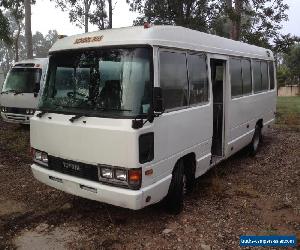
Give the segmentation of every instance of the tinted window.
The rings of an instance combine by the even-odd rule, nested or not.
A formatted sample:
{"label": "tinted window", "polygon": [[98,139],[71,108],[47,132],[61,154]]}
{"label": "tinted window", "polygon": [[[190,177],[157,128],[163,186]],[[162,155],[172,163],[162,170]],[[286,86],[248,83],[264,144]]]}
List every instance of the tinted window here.
{"label": "tinted window", "polygon": [[45,88],[40,105],[40,109],[51,110],[75,114],[83,114],[93,116],[136,116],[142,114],[147,114],[152,100],[151,65],[152,50],[148,48],[98,48],[86,50],[63,51],[51,55]]}
{"label": "tinted window", "polygon": [[261,72],[261,65],[260,61],[253,61],[252,65],[253,73],[253,83],[254,91],[255,93],[260,91],[262,90],[261,87],[262,83]]}
{"label": "tinted window", "polygon": [[12,68],[9,72],[2,90],[3,92],[8,91],[12,91],[24,93],[31,93],[35,92],[36,87],[39,86],[42,70],[38,68],[21,68],[15,67],[17,68]]}
{"label": "tinted window", "polygon": [[231,93],[232,97],[237,96],[241,96],[242,94],[242,75],[241,60],[231,58],[230,61],[230,65],[231,83]]}
{"label": "tinted window", "polygon": [[270,89],[274,89],[275,87],[274,72],[274,66],[273,62],[269,62],[269,68],[270,84]]}
{"label": "tinted window", "polygon": [[186,57],[185,53],[161,52],[160,55],[160,85],[162,89],[163,96],[165,108],[170,109],[178,107],[187,106],[187,93],[188,88],[187,75],[186,61]]}
{"label": "tinted window", "polygon": [[208,101],[208,80],[207,71],[206,56],[204,55],[188,55],[188,67],[189,73],[190,95],[190,105]]}
{"label": "tinted window", "polygon": [[267,90],[269,87],[269,82],[268,71],[268,67],[267,62],[261,62],[261,66],[262,82],[262,90]]}
{"label": "tinted window", "polygon": [[242,66],[243,84],[243,95],[248,94],[252,92],[252,83],[251,68],[251,64],[250,60],[243,59],[242,62]]}

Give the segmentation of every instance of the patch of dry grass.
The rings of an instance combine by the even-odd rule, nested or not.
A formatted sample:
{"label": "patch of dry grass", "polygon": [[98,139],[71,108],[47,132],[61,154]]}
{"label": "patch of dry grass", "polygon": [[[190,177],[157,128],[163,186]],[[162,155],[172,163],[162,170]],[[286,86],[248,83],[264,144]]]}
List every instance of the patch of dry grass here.
{"label": "patch of dry grass", "polygon": [[19,125],[7,124],[0,120],[0,150],[1,154],[0,161],[9,161],[16,158],[24,161],[25,162],[31,162],[30,152],[29,129],[29,127],[24,127]]}

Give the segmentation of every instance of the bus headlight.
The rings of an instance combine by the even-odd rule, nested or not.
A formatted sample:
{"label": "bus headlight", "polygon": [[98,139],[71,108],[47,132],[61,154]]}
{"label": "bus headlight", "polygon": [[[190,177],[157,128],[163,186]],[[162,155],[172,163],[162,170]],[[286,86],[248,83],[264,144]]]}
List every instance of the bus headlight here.
{"label": "bus headlight", "polygon": [[113,170],[110,168],[106,167],[102,167],[100,171],[101,171],[101,177],[111,179],[113,178]]}
{"label": "bus headlight", "polygon": [[127,179],[127,171],[122,169],[116,169],[115,172],[115,178],[122,181],[126,181]]}
{"label": "bus headlight", "polygon": [[33,115],[35,111],[36,110],[31,109],[27,109],[26,112],[27,115]]}
{"label": "bus headlight", "polygon": [[125,187],[136,190],[140,188],[141,187],[142,179],[142,170],[141,168],[131,169],[116,167],[104,165],[99,165],[98,168],[98,177],[99,181],[104,183],[109,184],[116,186],[120,186]]}
{"label": "bus headlight", "polygon": [[5,113],[6,112],[9,110],[5,107],[1,107],[1,111]]}
{"label": "bus headlight", "polygon": [[47,167],[48,163],[48,154],[44,152],[34,149],[32,149],[33,161],[39,164],[46,165]]}

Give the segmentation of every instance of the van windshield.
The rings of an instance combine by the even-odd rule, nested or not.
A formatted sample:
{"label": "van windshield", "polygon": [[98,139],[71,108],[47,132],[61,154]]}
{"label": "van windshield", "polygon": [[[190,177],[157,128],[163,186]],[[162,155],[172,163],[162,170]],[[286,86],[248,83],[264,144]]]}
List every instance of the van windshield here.
{"label": "van windshield", "polygon": [[33,93],[38,91],[42,72],[42,70],[38,68],[12,68],[9,72],[3,87],[2,92],[7,92],[26,93]]}
{"label": "van windshield", "polygon": [[151,62],[151,48],[122,48],[118,49],[114,48],[110,49],[96,49],[56,52],[50,56],[48,75],[43,96],[40,105],[41,110],[57,112],[78,114],[96,116],[101,116],[104,114],[111,114],[119,116],[133,116],[145,114],[149,111],[152,95],[152,89],[150,68]]}

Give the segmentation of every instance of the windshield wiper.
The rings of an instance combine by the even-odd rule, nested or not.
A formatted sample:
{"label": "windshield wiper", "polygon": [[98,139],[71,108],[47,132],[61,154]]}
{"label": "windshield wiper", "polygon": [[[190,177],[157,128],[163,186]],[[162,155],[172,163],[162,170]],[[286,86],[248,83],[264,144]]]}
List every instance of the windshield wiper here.
{"label": "windshield wiper", "polygon": [[94,108],[97,110],[104,111],[126,111],[130,112],[133,110],[127,109],[121,109],[111,108],[99,107]]}
{"label": "windshield wiper", "polygon": [[69,121],[72,123],[77,120],[83,117],[87,117],[89,115],[85,114],[80,114],[76,115],[70,118]]}
{"label": "windshield wiper", "polygon": [[14,95],[18,95],[24,93],[26,93],[21,91],[16,91],[15,90]]}
{"label": "windshield wiper", "polygon": [[42,111],[36,115],[38,118],[42,118],[42,117],[49,112],[46,111]]}
{"label": "windshield wiper", "polygon": [[16,92],[15,90],[9,90],[1,92],[1,94],[13,93],[17,93]]}

